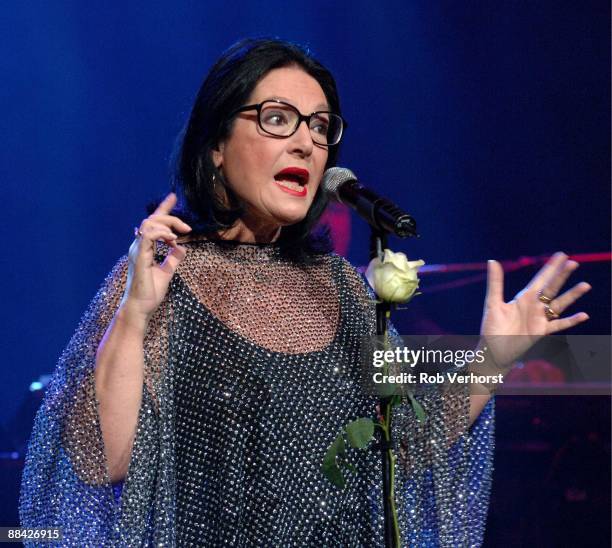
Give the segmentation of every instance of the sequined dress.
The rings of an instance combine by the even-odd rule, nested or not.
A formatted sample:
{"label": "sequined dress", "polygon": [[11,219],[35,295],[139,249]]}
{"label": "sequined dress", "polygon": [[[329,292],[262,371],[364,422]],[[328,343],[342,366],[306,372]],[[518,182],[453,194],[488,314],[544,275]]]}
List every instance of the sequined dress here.
{"label": "sequined dress", "polygon": [[[326,449],[344,425],[360,416],[373,416],[376,401],[360,388],[360,367],[363,337],[374,334],[374,304],[363,280],[345,260],[333,254],[319,256],[309,265],[284,259],[277,246],[203,240],[186,244],[189,252],[174,276],[167,296],[150,323],[145,340],[145,377],[141,410],[128,474],[122,485],[114,486],[109,482],[97,411],[93,375],[97,347],[116,309],[125,286],[127,259],[121,258],[94,299],[60,360],[35,424],[24,473],[20,508],[23,526],[61,526],[65,545],[150,546],[383,546],[380,455],[376,450],[350,450],[348,459],[357,471],[348,475],[344,491],[330,484],[320,471]],[[403,541],[410,546],[479,546],[487,508],[491,469],[493,403],[489,404],[471,431],[467,429],[468,398],[428,394],[421,399],[429,417],[425,424],[418,424],[408,404],[398,408],[395,418],[396,452],[401,455],[396,468],[397,495]]]}

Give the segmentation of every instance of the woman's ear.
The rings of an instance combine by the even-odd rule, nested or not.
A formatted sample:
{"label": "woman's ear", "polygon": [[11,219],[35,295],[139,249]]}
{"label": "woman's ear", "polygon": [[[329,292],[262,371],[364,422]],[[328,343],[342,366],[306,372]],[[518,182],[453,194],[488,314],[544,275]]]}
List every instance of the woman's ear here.
{"label": "woman's ear", "polygon": [[212,160],[216,168],[218,169],[223,165],[223,159],[224,143],[222,142],[212,149]]}

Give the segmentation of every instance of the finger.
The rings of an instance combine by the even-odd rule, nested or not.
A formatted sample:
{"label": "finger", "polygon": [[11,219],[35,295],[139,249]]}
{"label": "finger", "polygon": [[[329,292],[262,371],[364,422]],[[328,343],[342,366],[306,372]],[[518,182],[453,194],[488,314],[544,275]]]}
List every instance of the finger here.
{"label": "finger", "polygon": [[556,252],[545,264],[532,279],[528,286],[529,287],[538,291],[543,289],[549,282],[555,274],[557,270],[567,259],[567,255],[562,252]]}
{"label": "finger", "polygon": [[156,255],[156,242],[159,241],[163,242],[171,247],[176,247],[176,235],[169,235],[166,233],[161,231],[157,233],[151,233],[149,237],[134,241],[136,246],[131,252],[133,255],[135,265],[139,268],[145,268],[156,265],[155,264],[154,256]]}
{"label": "finger", "polygon": [[589,319],[588,313],[580,312],[568,317],[555,320],[549,322],[549,326],[548,333],[550,334],[565,330],[570,328],[583,322]]}
{"label": "finger", "polygon": [[185,234],[191,232],[191,227],[176,217],[170,216],[156,216],[154,217],[150,217],[144,220],[141,226],[141,232],[145,232],[145,227],[149,227],[162,228],[168,230]]}
{"label": "finger", "polygon": [[177,198],[175,193],[171,192],[166,196],[158,206],[152,215],[161,214],[168,214],[176,204]]}
{"label": "finger", "polygon": [[583,295],[592,289],[589,283],[581,282],[565,292],[550,303],[550,307],[558,313],[560,314]]}
{"label": "finger", "polygon": [[149,222],[143,222],[142,228],[140,230],[143,239],[153,241],[162,239],[172,241],[170,240],[175,240],[178,236],[174,233],[167,227],[162,224],[158,224]]}
{"label": "finger", "polygon": [[547,284],[541,289],[544,295],[552,299],[557,295],[569,277],[579,266],[578,262],[571,260],[566,260],[553,274],[553,276]]}
{"label": "finger", "polygon": [[503,269],[500,263],[494,260],[489,260],[487,264],[487,287],[486,292],[485,305],[489,305],[495,303],[503,302],[503,292],[504,276]]}
{"label": "finger", "polygon": [[130,248],[130,253],[132,254],[135,267],[140,271],[147,269],[156,265],[155,257],[157,253],[156,242],[159,241],[164,243],[174,250],[177,246],[176,242],[177,236],[166,229],[157,230],[153,230],[149,232],[141,238],[136,239],[132,245],[136,247]]}
{"label": "finger", "polygon": [[164,261],[159,265],[161,269],[169,275],[173,275],[176,270],[178,266],[182,261],[186,255],[186,249],[184,246],[180,246],[175,243],[174,247],[167,255]]}
{"label": "finger", "polygon": [[142,223],[147,221],[152,222],[157,222],[181,232],[187,232],[192,230],[190,226],[179,218],[175,216],[164,214],[153,214]]}

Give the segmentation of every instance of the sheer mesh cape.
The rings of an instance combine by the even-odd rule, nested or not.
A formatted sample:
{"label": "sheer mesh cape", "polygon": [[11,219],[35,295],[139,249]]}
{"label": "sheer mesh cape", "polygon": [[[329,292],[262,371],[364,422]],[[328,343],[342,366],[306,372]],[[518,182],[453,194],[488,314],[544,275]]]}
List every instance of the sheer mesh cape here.
{"label": "sheer mesh cape", "polygon": [[[384,546],[379,454],[376,450],[349,450],[348,458],[357,473],[349,473],[344,491],[332,486],[319,471],[327,448],[344,425],[360,416],[374,416],[376,400],[360,390],[360,361],[364,337],[375,333],[374,303],[362,278],[344,259],[332,254],[320,256],[307,265],[284,260],[276,246],[202,240],[185,243],[187,254],[172,280],[168,294],[150,322],[145,339],[145,376],[142,401],[128,473],[121,485],[110,485],[97,409],[93,374],[97,348],[120,302],[126,283],[127,257],[120,259],[97,293],[61,357],[35,421],[24,470],[20,506],[23,527],[62,527],[63,545],[82,546],[204,545],[208,546]],[[408,403],[397,408],[394,425],[397,452],[396,487],[401,529],[406,546],[476,546],[481,543],[490,487],[493,440],[493,401],[489,403],[471,430],[467,428],[469,400],[467,394],[430,393],[420,397],[429,419],[418,424]],[[167,249],[160,245],[157,259],[161,261]]]}

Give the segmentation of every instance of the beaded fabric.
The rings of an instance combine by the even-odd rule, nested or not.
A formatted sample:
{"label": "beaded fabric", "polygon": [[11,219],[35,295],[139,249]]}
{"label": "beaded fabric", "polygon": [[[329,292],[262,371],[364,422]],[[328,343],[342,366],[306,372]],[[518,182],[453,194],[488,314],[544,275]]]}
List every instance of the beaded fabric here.
{"label": "beaded fabric", "polygon": [[[20,509],[23,527],[61,527],[65,546],[319,546],[384,547],[380,453],[375,450],[348,450],[348,459],[358,472],[346,474],[346,489],[335,488],[320,472],[325,451],[344,425],[360,416],[374,416],[376,400],[360,389],[360,357],[363,336],[375,334],[374,303],[362,278],[344,259],[332,254],[318,256],[311,264],[300,264],[284,259],[276,246],[202,240],[185,243],[188,252],[173,278],[167,296],[150,322],[145,339],[145,376],[141,408],[127,477],[121,485],[110,484],[98,416],[93,373],[97,348],[119,304],[126,283],[127,257],[123,257],[106,279],[60,359],[35,422],[23,476]],[[471,430],[467,428],[468,395],[432,392],[419,396],[429,418],[419,425],[408,403],[399,407],[395,413],[396,495],[405,546],[480,546],[488,502],[492,465],[493,401],[489,403]],[[161,261],[168,248],[160,245],[157,259]]]}

